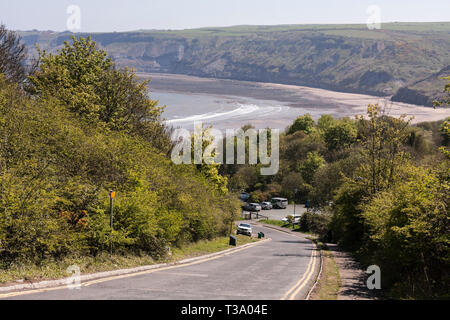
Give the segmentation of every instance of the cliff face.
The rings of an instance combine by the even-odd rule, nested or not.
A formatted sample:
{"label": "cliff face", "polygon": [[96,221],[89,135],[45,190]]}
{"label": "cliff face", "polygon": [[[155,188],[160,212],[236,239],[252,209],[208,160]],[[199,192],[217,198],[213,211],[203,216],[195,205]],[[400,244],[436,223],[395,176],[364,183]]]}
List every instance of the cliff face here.
{"label": "cliff face", "polygon": [[417,104],[427,106],[433,106],[433,99],[430,97],[416,90],[407,88],[408,87],[404,87],[399,89],[396,93],[391,99],[391,101]]}
{"label": "cliff face", "polygon": [[[335,90],[388,96],[396,93],[395,99],[411,103],[422,104],[432,92],[420,92],[413,94],[410,88],[403,88],[433,75],[450,63],[450,23],[440,26],[423,24],[405,25],[399,24],[385,25],[385,29],[370,31],[361,26],[308,26],[240,27],[173,31],[152,31],[92,34],[93,39],[106,49],[119,65],[130,66],[141,72],[152,72],[175,73],[218,78],[302,85]],[[23,32],[24,41],[31,47],[35,42],[48,49],[55,50],[70,38],[70,33]],[[434,93],[442,89],[436,86]]]}
{"label": "cliff face", "polygon": [[442,78],[450,76],[450,65],[444,68],[438,72],[433,74],[430,76],[420,80],[406,87],[400,88],[392,98],[392,101],[404,102],[409,103],[419,104],[427,106],[433,106],[433,101],[440,99],[443,95],[443,90],[447,82]]}

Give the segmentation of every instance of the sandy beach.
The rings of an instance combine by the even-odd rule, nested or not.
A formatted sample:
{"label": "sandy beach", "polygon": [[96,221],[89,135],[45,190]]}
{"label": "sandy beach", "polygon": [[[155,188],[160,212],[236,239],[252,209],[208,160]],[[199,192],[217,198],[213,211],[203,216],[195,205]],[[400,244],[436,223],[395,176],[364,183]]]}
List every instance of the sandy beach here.
{"label": "sandy beach", "polygon": [[[386,107],[386,113],[396,117],[403,114],[413,117],[412,123],[440,120],[450,116],[450,108],[433,108],[389,101],[389,97],[378,97],[368,95],[338,92],[322,89],[291,85],[219,79],[203,78],[184,75],[137,73],[140,78],[151,79],[150,90],[156,92],[179,93],[196,95],[200,94],[221,97],[251,98],[263,101],[276,101],[295,110],[300,114],[308,112],[316,116],[323,114],[330,114],[336,117],[351,117],[365,113],[367,105],[378,103]],[[289,124],[295,117],[292,112],[287,117],[274,117],[271,121],[275,126],[282,127]],[[258,127],[267,125],[267,119],[259,119],[256,115],[250,122]],[[222,125],[226,126],[226,119]],[[166,104],[163,100],[160,104]]]}

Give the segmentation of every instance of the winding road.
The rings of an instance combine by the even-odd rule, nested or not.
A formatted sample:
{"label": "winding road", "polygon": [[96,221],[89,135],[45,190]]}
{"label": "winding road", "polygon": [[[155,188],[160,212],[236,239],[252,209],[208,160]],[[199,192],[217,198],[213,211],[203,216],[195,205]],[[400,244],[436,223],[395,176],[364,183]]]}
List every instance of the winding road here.
{"label": "winding road", "polygon": [[300,234],[292,234],[252,223],[254,234],[262,230],[267,238],[272,239],[246,248],[236,250],[228,254],[198,260],[188,263],[170,266],[138,273],[111,277],[84,282],[79,289],[68,289],[67,287],[38,289],[27,291],[0,294],[0,298],[22,300],[28,299],[39,300],[116,300],[120,299],[135,300],[249,300],[258,300],[301,299],[306,296],[313,282],[320,263],[319,258],[312,242]]}

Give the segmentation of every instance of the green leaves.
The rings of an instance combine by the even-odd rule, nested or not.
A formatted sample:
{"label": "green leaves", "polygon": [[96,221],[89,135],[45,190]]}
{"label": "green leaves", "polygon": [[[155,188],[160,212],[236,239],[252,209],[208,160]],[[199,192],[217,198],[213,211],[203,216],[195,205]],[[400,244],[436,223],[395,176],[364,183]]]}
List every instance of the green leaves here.
{"label": "green leaves", "polygon": [[450,245],[450,233],[448,171],[449,166],[448,159],[429,169],[410,160],[411,156],[406,150],[407,139],[410,134],[409,123],[403,116],[397,119],[385,116],[379,106],[369,106],[367,120],[361,117],[358,124],[360,136],[362,163],[354,172],[346,177],[335,198],[333,221],[331,226],[335,239],[348,248],[358,253],[366,265],[374,264],[379,265],[386,275],[383,280],[385,288],[402,288],[402,292],[395,293],[402,296],[410,295],[429,298],[446,291],[449,285],[446,271],[449,267]]}
{"label": "green leaves", "polygon": [[72,43],[65,42],[64,47],[55,54],[50,54],[44,51],[39,51],[40,57],[39,69],[29,77],[30,85],[28,89],[30,93],[42,99],[52,98],[57,100],[71,112],[75,114],[85,121],[116,131],[120,131],[141,136],[166,153],[170,143],[163,124],[159,121],[164,107],[157,107],[158,102],[149,98],[148,81],[140,82],[134,72],[128,69],[117,69],[105,51],[97,49],[96,43],[89,38],[76,38],[72,36]]}
{"label": "green leaves", "polygon": [[[143,252],[155,258],[165,257],[167,245],[212,238],[227,233],[229,221],[239,211],[238,200],[226,195],[226,179],[219,175],[216,166],[206,166],[200,170],[194,167],[175,166],[166,155],[171,143],[164,127],[159,118],[163,109],[148,97],[148,83],[139,81],[134,72],[127,69],[117,70],[104,51],[97,50],[94,42],[89,39],[74,39],[72,44],[67,43],[56,55],[41,52],[40,69],[30,77],[30,96],[24,93],[17,85],[8,83],[0,73],[0,260],[4,266],[18,262],[40,263],[47,259],[60,259],[67,255],[95,255],[112,247],[115,251],[139,254]],[[114,230],[109,227],[109,190],[116,190]]]}
{"label": "green leaves", "polygon": [[335,121],[323,129],[324,133],[324,139],[328,149],[331,150],[337,150],[346,148],[356,142],[357,134],[357,129],[355,123],[347,119]]}
{"label": "green leaves", "polygon": [[302,175],[303,179],[308,183],[311,184],[314,178],[315,173],[324,165],[325,165],[325,160],[316,152],[309,152],[307,155],[307,159],[301,164],[299,170]]}
{"label": "green leaves", "polygon": [[314,131],[315,129],[315,123],[310,114],[306,114],[306,115],[298,117],[294,122],[289,128],[287,132],[287,134],[292,134],[298,131],[302,131],[308,134]]}

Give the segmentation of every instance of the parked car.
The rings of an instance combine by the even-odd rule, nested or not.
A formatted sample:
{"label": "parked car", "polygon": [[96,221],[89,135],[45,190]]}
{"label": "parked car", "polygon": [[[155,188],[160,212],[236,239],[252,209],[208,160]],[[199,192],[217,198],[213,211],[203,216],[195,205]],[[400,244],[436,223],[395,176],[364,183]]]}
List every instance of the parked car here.
{"label": "parked car", "polygon": [[241,192],[239,197],[241,201],[242,200],[243,201],[247,201],[249,199],[250,195],[250,194],[245,192]]}
{"label": "parked car", "polygon": [[257,203],[249,203],[242,206],[242,207],[244,211],[253,212],[257,212],[261,211],[261,206]]}
{"label": "parked car", "polygon": [[[294,218],[294,222],[295,224],[300,223],[300,220],[301,216],[297,216],[297,214]],[[280,220],[286,223],[290,221],[289,220],[288,217],[286,217],[282,219]]]}
{"label": "parked car", "polygon": [[261,205],[262,210],[271,210],[273,208],[271,203],[269,202],[263,202],[259,205]]}
{"label": "parked car", "polygon": [[285,198],[272,198],[271,201],[273,208],[282,209],[286,209],[288,205],[288,200]]}
{"label": "parked car", "polygon": [[237,235],[242,234],[250,236],[252,235],[252,228],[250,224],[242,223],[237,227]]}

